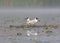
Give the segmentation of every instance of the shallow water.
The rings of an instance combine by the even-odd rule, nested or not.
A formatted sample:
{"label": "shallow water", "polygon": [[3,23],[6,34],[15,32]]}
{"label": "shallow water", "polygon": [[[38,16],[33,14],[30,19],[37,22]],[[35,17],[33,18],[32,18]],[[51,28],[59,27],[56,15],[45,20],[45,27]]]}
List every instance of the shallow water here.
{"label": "shallow water", "polygon": [[[12,9],[14,10],[5,10],[7,11],[4,10],[0,11],[0,43],[60,43],[60,28],[54,29],[55,28],[51,28],[49,29],[53,31],[53,33],[43,33],[45,32],[41,33],[42,30],[45,31],[47,30],[40,28],[29,28],[37,31],[40,31],[40,34],[37,36],[31,35],[29,38],[26,34],[26,30],[25,32],[22,28],[9,28],[9,25],[20,25],[24,23],[24,17],[25,19],[27,15],[28,16],[32,18],[32,19],[36,17],[38,17],[40,20],[40,22],[36,24],[41,24],[42,25],[46,23],[49,24],[55,24],[53,25],[57,24],[60,25],[60,19],[59,21],[60,17],[60,11],[59,13],[60,10],[51,10],[47,9],[49,10],[44,9],[42,10],[43,9],[39,10],[16,10]],[[22,35],[17,35],[17,33],[22,33]],[[43,12],[44,12],[44,13],[43,14]]]}

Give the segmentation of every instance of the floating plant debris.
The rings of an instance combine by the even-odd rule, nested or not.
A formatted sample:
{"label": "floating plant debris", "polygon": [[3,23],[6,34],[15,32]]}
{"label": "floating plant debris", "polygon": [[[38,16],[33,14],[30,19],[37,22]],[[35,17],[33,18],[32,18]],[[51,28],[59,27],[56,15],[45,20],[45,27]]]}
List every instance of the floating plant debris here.
{"label": "floating plant debris", "polygon": [[22,35],[22,33],[17,33],[17,35]]}
{"label": "floating plant debris", "polygon": [[11,28],[15,28],[13,27],[18,28],[32,28],[30,27],[35,28],[39,28],[42,27],[40,28],[44,27],[45,29],[52,28],[58,28],[58,25],[21,25],[19,26],[13,25],[8,26]]}
{"label": "floating plant debris", "polygon": [[52,33],[52,31],[50,30],[46,30],[46,33]]}

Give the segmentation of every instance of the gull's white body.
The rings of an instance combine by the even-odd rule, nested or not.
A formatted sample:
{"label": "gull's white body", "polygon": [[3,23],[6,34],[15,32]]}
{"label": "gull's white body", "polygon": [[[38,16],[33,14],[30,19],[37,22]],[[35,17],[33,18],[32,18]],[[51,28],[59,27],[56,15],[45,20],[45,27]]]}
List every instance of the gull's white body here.
{"label": "gull's white body", "polygon": [[37,23],[38,21],[36,18],[32,20],[29,18],[26,20],[26,24],[31,25],[33,25]]}

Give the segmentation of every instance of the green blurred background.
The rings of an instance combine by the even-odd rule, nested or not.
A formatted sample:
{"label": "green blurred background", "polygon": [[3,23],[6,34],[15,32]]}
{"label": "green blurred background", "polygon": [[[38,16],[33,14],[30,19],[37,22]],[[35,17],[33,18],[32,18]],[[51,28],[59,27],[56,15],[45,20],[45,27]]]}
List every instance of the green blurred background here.
{"label": "green blurred background", "polygon": [[60,0],[0,0],[0,8],[4,7],[2,8],[7,7],[11,7],[9,8],[13,7],[11,8],[18,7],[51,7],[56,6],[60,6]]}

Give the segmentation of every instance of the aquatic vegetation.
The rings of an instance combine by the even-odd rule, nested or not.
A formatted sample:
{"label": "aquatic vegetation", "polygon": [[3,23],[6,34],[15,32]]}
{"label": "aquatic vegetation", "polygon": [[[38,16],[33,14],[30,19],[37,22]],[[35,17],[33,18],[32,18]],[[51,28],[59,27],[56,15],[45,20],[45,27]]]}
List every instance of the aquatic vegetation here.
{"label": "aquatic vegetation", "polygon": [[16,28],[40,28],[40,27],[45,29],[54,28],[55,28],[55,29],[59,27],[58,25],[47,25],[43,24],[45,25],[18,25],[20,26],[16,25],[12,25],[8,26],[11,28],[15,27]]}
{"label": "aquatic vegetation", "polygon": [[59,27],[58,25],[48,25],[48,27],[52,28],[56,28],[55,29]]}
{"label": "aquatic vegetation", "polygon": [[8,27],[12,28],[14,26],[11,25]]}
{"label": "aquatic vegetation", "polygon": [[46,33],[52,33],[52,31],[50,30],[46,30]]}
{"label": "aquatic vegetation", "polygon": [[17,33],[18,36],[19,34],[19,36],[23,34],[21,33]]}
{"label": "aquatic vegetation", "polygon": [[32,38],[32,42],[35,43],[37,42],[37,40],[33,39]]}
{"label": "aquatic vegetation", "polygon": [[44,32],[43,30],[42,32]]}
{"label": "aquatic vegetation", "polygon": [[52,27],[55,28],[55,29],[59,27],[60,26],[56,25]]}

